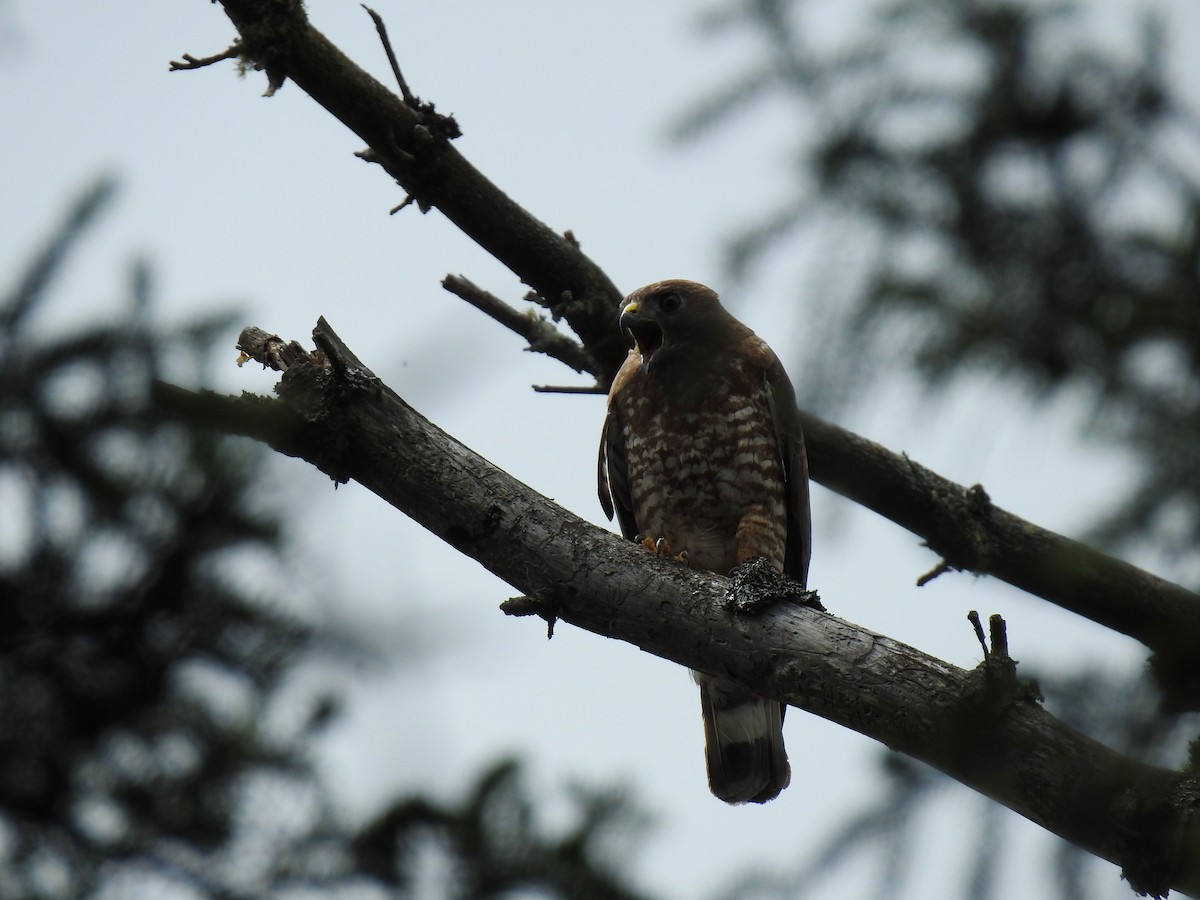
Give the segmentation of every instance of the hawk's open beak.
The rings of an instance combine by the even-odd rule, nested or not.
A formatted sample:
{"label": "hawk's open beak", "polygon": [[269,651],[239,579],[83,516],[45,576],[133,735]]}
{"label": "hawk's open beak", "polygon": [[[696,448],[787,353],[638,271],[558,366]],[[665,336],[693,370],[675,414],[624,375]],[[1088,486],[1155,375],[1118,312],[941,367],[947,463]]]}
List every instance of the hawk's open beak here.
{"label": "hawk's open beak", "polygon": [[651,358],[661,347],[663,343],[663,332],[658,324],[650,320],[639,317],[639,305],[637,301],[633,301],[624,307],[619,318],[619,322],[622,332],[633,337],[639,351],[643,355],[643,364],[648,364]]}

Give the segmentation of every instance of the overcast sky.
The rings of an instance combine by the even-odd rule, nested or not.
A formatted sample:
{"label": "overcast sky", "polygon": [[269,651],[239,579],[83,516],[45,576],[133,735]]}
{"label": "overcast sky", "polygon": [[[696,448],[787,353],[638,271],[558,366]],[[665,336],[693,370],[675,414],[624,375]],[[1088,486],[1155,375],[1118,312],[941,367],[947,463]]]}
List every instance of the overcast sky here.
{"label": "overcast sky", "polygon": [[[439,288],[441,276],[458,272],[517,304],[525,288],[435,212],[386,214],[404,195],[381,171],[354,158],[359,141],[291,84],[269,100],[261,73],[239,80],[229,62],[200,72],[168,73],[169,59],[221,51],[234,34],[220,7],[205,1],[67,3],[0,0],[0,92],[6,128],[0,147],[0,271],[10,275],[57,222],[66,201],[100,171],[112,171],[123,183],[117,207],[76,259],[43,323],[47,327],[111,314],[130,260],[145,255],[156,268],[160,316],[169,321],[235,303],[248,323],[303,341],[323,314],[360,357],[416,408],[477,451],[575,512],[605,525],[595,497],[594,461],[603,398],[534,395],[529,384],[580,381],[558,363],[524,352],[519,340]],[[870,801],[878,787],[873,742],[793,710],[784,729],[795,772],[790,789],[766,807],[727,808],[706,791],[697,691],[685,671],[624,645],[561,626],[549,643],[538,620],[506,620],[495,607],[514,592],[354,484],[337,489],[302,462],[279,461],[280,487],[305,505],[294,564],[310,591],[306,614],[376,640],[388,662],[337,676],[348,700],[345,714],[320,743],[321,762],[348,815],[366,815],[396,791],[425,788],[449,797],[496,754],[512,750],[529,756],[547,794],[574,780],[629,783],[657,824],[637,856],[637,874],[669,898],[692,897],[758,861],[785,864],[819,843],[844,812]],[[742,65],[755,45],[743,36],[712,40],[694,28],[696,4],[673,0],[565,4],[542,0],[378,0],[409,85],[463,126],[457,148],[526,208],[557,230],[570,229],[623,291],[665,277],[694,277],[723,291],[720,242],[781,190],[788,176],[786,109],[765,107],[700,145],[679,150],[664,138],[671,118]],[[918,591],[913,581],[938,561],[913,536],[817,487],[812,582],[832,612],[964,667],[981,656],[965,616],[968,608],[1006,616],[1014,657],[1041,670],[1072,668],[1085,660],[1120,671],[1142,663],[1136,645],[1002,585],[955,574]],[[998,383],[981,381],[931,399],[900,375],[846,417],[846,425],[963,483],[983,482],[997,504],[1049,528],[1076,534],[1102,506],[1098,485],[1127,484],[1131,470],[1119,453],[1077,444],[1072,426],[1081,413],[1068,397],[1036,414]],[[791,282],[801,275],[786,259],[726,298],[733,310],[777,348],[797,383],[805,376]],[[308,0],[310,16],[351,58],[391,83],[372,23],[355,1]],[[981,801],[960,788],[943,802],[928,829],[943,839],[970,841]],[[958,896],[962,867],[929,842],[916,893],[931,898]],[[225,390],[270,392],[272,374],[234,366],[235,327],[217,381]],[[874,872],[859,866],[821,896],[861,896]],[[1017,832],[1026,860],[1046,854],[1038,829],[1023,823]],[[1110,869],[1107,894],[1124,890]]]}

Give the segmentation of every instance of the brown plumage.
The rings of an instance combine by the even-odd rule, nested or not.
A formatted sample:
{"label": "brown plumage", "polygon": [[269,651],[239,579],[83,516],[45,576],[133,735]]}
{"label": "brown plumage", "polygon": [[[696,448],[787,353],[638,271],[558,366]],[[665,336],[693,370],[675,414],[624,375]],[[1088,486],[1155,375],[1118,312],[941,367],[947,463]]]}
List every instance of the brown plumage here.
{"label": "brown plumage", "polygon": [[[600,446],[598,480],[600,501],[610,519],[615,513],[624,536],[667,540],[672,554],[686,553],[689,565],[722,574],[757,556],[804,584],[811,555],[807,463],[793,390],[781,364],[768,345],[721,306],[714,291],[693,281],[669,280],[642,287],[624,299],[620,324],[637,342],[613,382]],[[789,783],[790,772],[782,740],[783,704],[754,694],[734,680],[693,673],[701,691],[709,781],[712,792],[727,803],[764,802],[773,798]]]}

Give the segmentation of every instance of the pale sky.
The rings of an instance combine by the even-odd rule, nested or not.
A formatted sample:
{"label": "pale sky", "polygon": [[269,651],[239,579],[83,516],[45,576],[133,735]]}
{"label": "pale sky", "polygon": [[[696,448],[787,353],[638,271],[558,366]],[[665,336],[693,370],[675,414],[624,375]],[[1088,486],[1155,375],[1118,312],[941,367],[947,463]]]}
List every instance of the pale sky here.
{"label": "pale sky", "polygon": [[[534,395],[529,384],[582,381],[441,289],[443,275],[458,272],[516,304],[525,288],[435,212],[386,213],[403,195],[380,170],[353,157],[361,143],[291,83],[269,100],[261,73],[239,80],[229,62],[200,72],[168,73],[169,59],[221,51],[235,33],[219,7],[204,0],[67,3],[0,1],[0,93],[7,137],[0,144],[0,271],[10,274],[57,222],[66,201],[99,171],[114,171],[123,182],[119,202],[73,263],[46,326],[110,314],[99,302],[119,296],[127,262],[145,254],[157,271],[161,317],[171,321],[235,301],[249,323],[304,342],[323,314],[365,363],[436,424],[560,504],[603,525],[593,478],[602,398]],[[515,592],[354,484],[339,488],[298,460],[278,461],[280,487],[304,503],[295,565],[312,593],[305,614],[371,638],[393,656],[383,666],[339,674],[347,710],[317,748],[347,815],[367,815],[397,791],[428,790],[449,797],[500,752],[530,756],[548,794],[574,780],[628,783],[657,823],[635,858],[639,882],[678,900],[708,891],[759,860],[775,866],[797,860],[878,789],[875,743],[793,709],[784,728],[794,771],[791,787],[766,807],[726,807],[706,791],[697,692],[686,672],[628,646],[561,626],[549,643],[540,621],[505,619],[496,606]],[[739,66],[755,45],[744,37],[711,40],[692,27],[697,5],[676,0],[566,4],[542,0],[377,0],[413,92],[456,116],[464,132],[456,147],[508,193],[556,230],[570,229],[623,291],[665,277],[697,278],[723,291],[720,241],[780,191],[788,175],[785,108],[762,108],[701,145],[679,150],[664,139],[670,119]],[[913,581],[938,561],[911,534],[817,487],[812,580],[831,612],[967,668],[980,659],[965,613],[1004,614],[1014,657],[1041,670],[1069,669],[1087,660],[1119,670],[1141,665],[1140,647],[1002,584],[954,574],[918,591]],[[997,383],[981,381],[931,399],[899,375],[841,423],[964,483],[983,482],[996,504],[1049,528],[1076,534],[1102,506],[1097,486],[1127,484],[1130,469],[1119,453],[1079,446],[1072,428],[1080,407],[1068,397],[1036,415]],[[777,348],[797,383],[805,376],[791,285],[801,274],[784,259],[726,300],[735,312]],[[390,77],[370,19],[352,0],[308,0],[309,17],[344,51],[389,84]],[[932,840],[923,843],[913,896],[957,897],[968,853],[954,865]],[[964,788],[946,793],[928,827],[937,840],[971,842],[980,801]],[[272,374],[234,366],[236,327],[216,379],[227,391],[271,391]],[[862,865],[827,887],[820,897],[862,897],[876,872]],[[1041,861],[1049,848],[1037,829],[1011,815],[1023,861]],[[1048,895],[1008,874],[1004,885],[1031,899]],[[1105,894],[1126,890],[1108,868]]]}

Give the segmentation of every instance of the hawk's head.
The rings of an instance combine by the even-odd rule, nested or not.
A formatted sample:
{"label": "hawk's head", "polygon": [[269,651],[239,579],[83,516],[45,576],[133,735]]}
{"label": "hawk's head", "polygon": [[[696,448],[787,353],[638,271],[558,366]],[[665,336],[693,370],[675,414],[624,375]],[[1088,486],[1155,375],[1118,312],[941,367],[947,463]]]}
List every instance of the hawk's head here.
{"label": "hawk's head", "polygon": [[693,281],[674,279],[656,282],[633,291],[623,302],[619,322],[623,332],[633,337],[644,367],[648,368],[653,360],[661,361],[684,354],[700,354],[717,346],[719,341],[728,339],[729,324],[735,320],[720,306],[717,294],[710,288]]}

